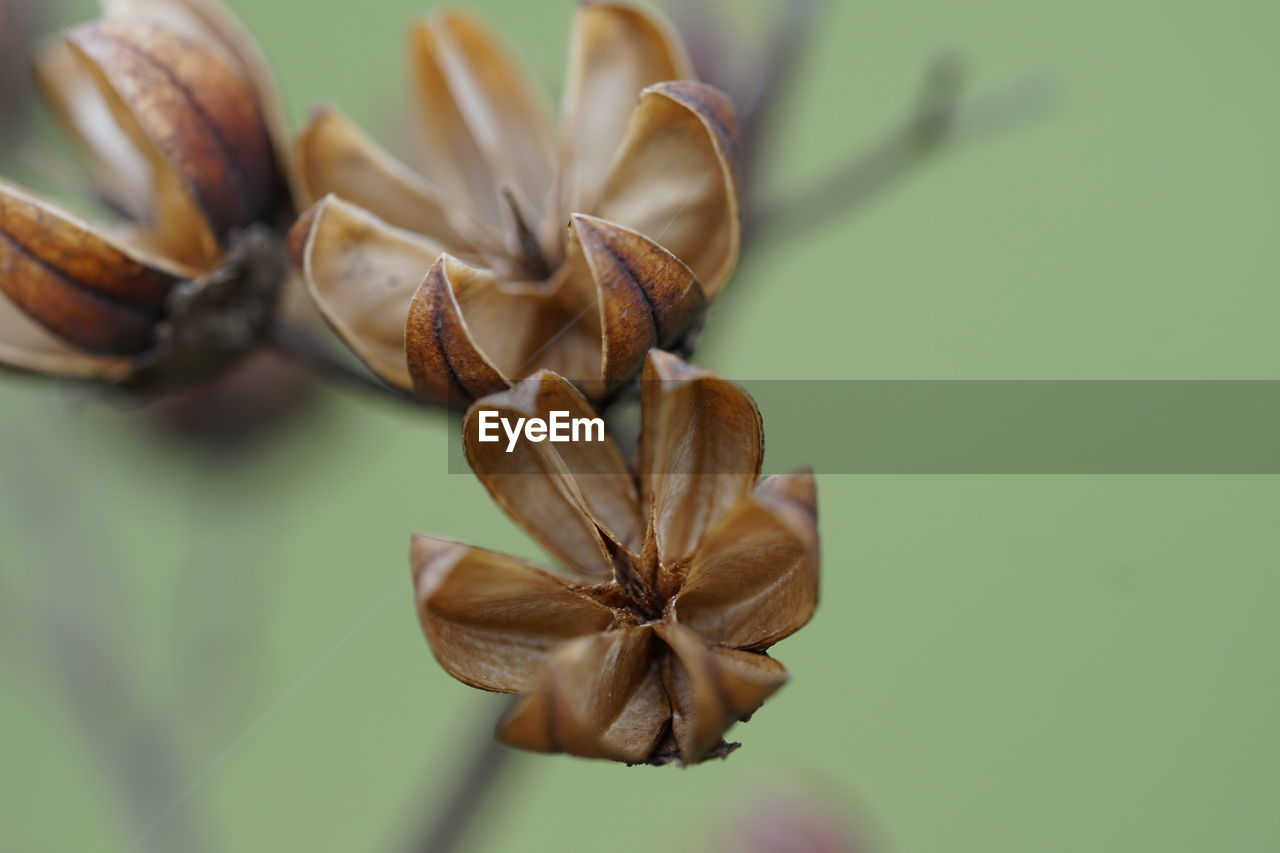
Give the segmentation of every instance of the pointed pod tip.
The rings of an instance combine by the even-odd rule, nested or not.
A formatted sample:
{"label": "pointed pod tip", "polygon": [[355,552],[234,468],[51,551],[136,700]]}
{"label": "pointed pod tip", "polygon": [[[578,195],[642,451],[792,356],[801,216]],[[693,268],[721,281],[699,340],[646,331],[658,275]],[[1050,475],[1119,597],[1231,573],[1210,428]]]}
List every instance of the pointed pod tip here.
{"label": "pointed pod tip", "polygon": [[328,200],[328,196],[304,211],[287,233],[286,242],[288,253],[296,268],[300,270],[306,270],[306,261],[312,236],[315,230],[315,226],[320,216],[322,209]]}
{"label": "pointed pod tip", "polygon": [[675,103],[695,114],[713,130],[725,154],[736,154],[736,141],[739,129],[736,106],[730,96],[714,86],[698,80],[673,80],[653,84],[642,91],[641,97],[653,96],[662,97]]}
{"label": "pointed pod tip", "polygon": [[644,369],[644,379],[652,381],[673,382],[683,382],[708,377],[720,378],[718,374],[687,362],[673,353],[655,348],[648,351]]}
{"label": "pointed pod tip", "polygon": [[804,467],[788,473],[764,478],[756,487],[756,494],[767,500],[779,499],[804,511],[810,523],[816,522],[818,513],[818,493],[816,477],[812,468]]}
{"label": "pointed pod tip", "polygon": [[308,127],[327,121],[339,116],[340,112],[335,105],[328,103],[316,104],[311,108],[307,116],[306,125]]}
{"label": "pointed pod tip", "polygon": [[459,556],[466,552],[467,546],[457,542],[423,534],[416,533],[411,536],[410,553],[410,566],[417,600],[420,604],[430,599],[440,586]]}

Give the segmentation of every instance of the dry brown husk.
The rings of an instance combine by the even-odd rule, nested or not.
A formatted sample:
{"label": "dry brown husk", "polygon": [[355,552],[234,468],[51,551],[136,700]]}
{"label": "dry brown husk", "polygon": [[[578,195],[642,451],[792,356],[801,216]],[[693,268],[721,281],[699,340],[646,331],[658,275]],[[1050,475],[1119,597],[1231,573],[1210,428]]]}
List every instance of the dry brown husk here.
{"label": "dry brown husk", "polygon": [[[274,89],[257,49],[228,12],[212,0],[106,0],[102,19],[69,31],[39,52],[35,68],[42,93],[83,154],[97,194],[126,221],[110,228],[95,226],[23,188],[0,182],[0,366],[73,377],[123,382],[163,357],[163,341],[203,335],[170,329],[177,317],[173,300],[178,293],[185,307],[201,303],[194,293],[215,280],[226,291],[231,262],[259,250],[263,233],[279,227],[292,208],[280,139],[284,137]],[[235,337],[252,338],[260,331],[279,281],[263,286],[261,276],[233,290],[255,300]]]}
{"label": "dry brown husk", "polygon": [[587,399],[564,378],[546,371],[473,405],[466,418],[464,440],[471,467],[499,504],[565,566],[559,575],[512,557],[434,537],[414,536],[411,555],[421,622],[436,657],[453,676],[477,688],[521,695],[499,726],[498,737],[517,748],[634,763],[695,763],[727,753],[726,731],[749,716],[787,681],[787,672],[767,651],[808,622],[817,606],[819,573],[816,487],[811,471],[759,479],[763,441],[760,416],[751,398],[735,384],[655,350],[645,366],[640,469],[632,472],[615,443],[521,443],[509,454],[504,445],[479,442],[476,426],[481,410],[507,417],[544,417],[557,410],[579,417],[593,414]]}
{"label": "dry brown husk", "polygon": [[639,372],[648,348],[674,346],[726,283],[738,260],[740,233],[732,105],[721,93],[694,80],[680,40],[662,19],[628,3],[591,2],[576,10],[560,129],[555,131],[530,76],[482,20],[456,10],[423,18],[411,31],[410,52],[422,117],[418,171],[398,161],[331,106],[318,111],[298,139],[296,151],[302,188],[316,206],[298,227],[297,255],[320,309],[357,354],[385,381],[428,400],[463,406],[541,369],[558,371],[598,401]]}

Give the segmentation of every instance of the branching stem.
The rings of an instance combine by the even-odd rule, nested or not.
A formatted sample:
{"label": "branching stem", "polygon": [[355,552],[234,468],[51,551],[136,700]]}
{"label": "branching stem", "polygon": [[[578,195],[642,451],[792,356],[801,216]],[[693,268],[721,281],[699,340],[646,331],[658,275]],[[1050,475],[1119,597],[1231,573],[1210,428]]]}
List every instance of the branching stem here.
{"label": "branching stem", "polygon": [[791,196],[760,208],[747,225],[753,237],[746,250],[755,252],[779,240],[807,233],[834,219],[855,213],[937,156],[964,143],[1022,125],[1050,105],[1053,89],[1045,78],[1029,78],[987,94],[963,98],[965,71],[962,61],[950,54],[936,59],[925,75],[916,106],[904,121],[880,141],[841,168]]}

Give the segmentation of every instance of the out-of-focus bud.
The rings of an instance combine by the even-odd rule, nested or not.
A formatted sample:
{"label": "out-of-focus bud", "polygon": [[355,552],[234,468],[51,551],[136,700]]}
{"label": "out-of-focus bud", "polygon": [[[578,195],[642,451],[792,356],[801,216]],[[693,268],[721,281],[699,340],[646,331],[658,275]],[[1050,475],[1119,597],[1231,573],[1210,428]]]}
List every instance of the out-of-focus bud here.
{"label": "out-of-focus bud", "polygon": [[227,12],[209,0],[113,0],[101,20],[71,30],[39,53],[35,64],[41,91],[84,155],[99,198],[122,215],[123,223],[98,228],[21,188],[0,182],[0,364],[26,370],[127,384],[143,389],[190,384],[217,375],[253,348],[268,330],[287,267],[279,235],[292,213],[275,95],[255,49]]}
{"label": "out-of-focus bud", "polygon": [[788,785],[755,792],[734,807],[710,848],[715,853],[871,853],[873,845],[855,825],[847,804],[837,803],[829,797],[805,786]]}

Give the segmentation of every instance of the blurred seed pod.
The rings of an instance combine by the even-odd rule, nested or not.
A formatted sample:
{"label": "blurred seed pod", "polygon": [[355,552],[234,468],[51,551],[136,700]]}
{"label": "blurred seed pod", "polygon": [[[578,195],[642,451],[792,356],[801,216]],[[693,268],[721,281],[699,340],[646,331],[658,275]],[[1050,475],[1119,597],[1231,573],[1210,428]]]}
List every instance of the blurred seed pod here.
{"label": "blurred seed pod", "polygon": [[215,377],[256,346],[269,330],[279,290],[287,269],[280,231],[294,214],[274,85],[261,64],[257,48],[225,9],[211,0],[109,0],[100,19],[66,31],[42,46],[33,59],[37,88],[84,157],[96,197],[123,220],[95,225],[32,191],[0,181],[0,366],[70,378],[94,379],[142,390],[197,384]]}
{"label": "blurred seed pod", "polygon": [[709,848],[716,853],[871,853],[876,848],[859,828],[848,804],[842,804],[808,786],[795,784],[769,787],[753,793],[734,806],[720,833]]}

